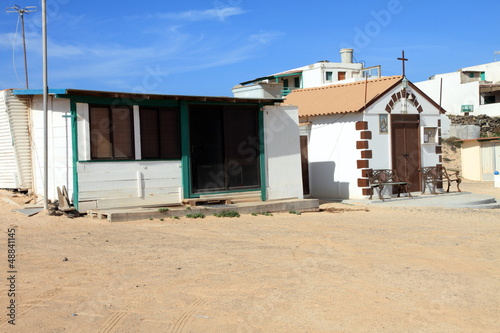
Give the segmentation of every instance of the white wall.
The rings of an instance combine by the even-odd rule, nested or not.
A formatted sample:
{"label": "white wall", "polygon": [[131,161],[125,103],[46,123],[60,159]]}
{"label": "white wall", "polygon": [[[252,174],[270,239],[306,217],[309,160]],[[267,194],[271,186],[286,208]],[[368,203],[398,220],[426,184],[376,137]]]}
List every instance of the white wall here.
{"label": "white wall", "polygon": [[360,152],[356,148],[356,141],[359,140],[359,131],[356,131],[355,126],[356,121],[362,120],[362,114],[340,114],[338,115],[315,117],[309,120],[312,122],[309,139],[308,153],[309,157],[309,175],[311,196],[322,198],[356,198],[362,196],[362,189],[357,187],[357,179],[362,174],[357,168],[356,162],[359,158]]}
{"label": "white wall", "polygon": [[264,106],[264,128],[265,144],[266,164],[267,170],[262,170],[262,172],[267,172],[267,199],[271,200],[275,199],[290,198],[303,198],[300,148],[300,144],[298,120],[298,108],[294,106],[281,105],[283,106]]}
{"label": "white wall", "polygon": [[[473,105],[475,110],[469,114],[474,115],[484,114],[490,116],[500,116],[500,103],[481,105],[479,90],[480,81],[477,81],[461,84],[461,71],[450,73],[434,75],[434,79],[415,83],[415,85],[438,103],[440,99],[440,84],[442,78],[442,107],[446,110],[448,114],[455,115],[463,115],[461,108],[462,105]],[[491,81],[495,83],[500,81],[500,62],[486,64],[468,67],[461,70],[464,71],[480,71],[485,72],[485,76],[486,81]],[[449,128],[443,128],[446,134]]]}
{"label": "white wall", "polygon": [[488,81],[496,82],[500,81],[500,61],[496,61],[498,62],[495,62],[484,64],[468,67],[461,69],[464,71],[476,71],[485,72],[485,80]]}
{"label": "white wall", "polygon": [[[61,187],[65,185],[71,200],[73,193],[73,175],[72,152],[72,142],[70,102],[66,99],[56,99],[52,96],[49,96],[48,103],[48,191],[48,199],[53,200],[57,199],[57,187]],[[33,144],[32,159],[34,174],[34,180],[35,192],[39,197],[43,197],[44,189],[44,127],[43,104],[43,97],[34,95],[31,113]]]}
{"label": "white wall", "polygon": [[461,84],[461,73],[459,72],[436,75],[434,79],[415,83],[417,87],[439,104],[440,98],[440,91],[441,79],[443,79],[442,88],[442,107],[448,114],[457,115],[463,115],[461,108],[462,105],[474,105],[474,111],[470,114],[478,114],[479,102],[479,81]]}
{"label": "white wall", "polygon": [[182,195],[182,170],[180,161],[129,161],[125,162],[78,162],[79,195],[79,210],[83,212],[92,209],[127,207],[167,204],[180,204]]}
{"label": "white wall", "polygon": [[232,88],[233,96],[239,98],[281,98],[282,94],[283,84],[279,83],[270,83],[261,82],[246,86],[236,86]]}
{"label": "white wall", "polygon": [[[315,64],[308,66],[303,67],[303,88],[308,88],[322,86],[341,82],[344,83],[349,81],[337,81],[338,77],[338,72],[346,72],[346,80],[359,76],[359,73],[362,68],[362,64],[358,63],[315,63]],[[326,72],[332,72],[332,81],[326,81]]]}

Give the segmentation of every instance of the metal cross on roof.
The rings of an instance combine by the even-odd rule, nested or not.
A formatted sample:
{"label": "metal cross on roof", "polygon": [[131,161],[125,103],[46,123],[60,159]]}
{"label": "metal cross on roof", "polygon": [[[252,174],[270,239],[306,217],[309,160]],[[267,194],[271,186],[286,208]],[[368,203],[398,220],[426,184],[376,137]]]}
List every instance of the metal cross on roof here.
{"label": "metal cross on roof", "polygon": [[402,52],[402,56],[401,58],[397,58],[397,60],[401,60],[402,62],[402,69],[403,77],[405,77],[405,61],[408,61],[407,57],[406,59],[404,55],[404,49]]}

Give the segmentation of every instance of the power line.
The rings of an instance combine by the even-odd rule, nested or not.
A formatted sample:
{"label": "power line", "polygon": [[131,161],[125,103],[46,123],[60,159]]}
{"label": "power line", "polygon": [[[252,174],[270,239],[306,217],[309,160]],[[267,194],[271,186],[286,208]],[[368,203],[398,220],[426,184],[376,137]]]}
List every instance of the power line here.
{"label": "power line", "polygon": [[24,51],[24,63],[25,71],[26,89],[29,89],[28,74],[27,56],[26,51],[25,29],[24,20],[24,16],[25,14],[29,14],[31,12],[36,12],[38,7],[34,6],[29,6],[22,8],[21,7],[17,5],[13,5],[13,7],[9,7],[5,9],[7,13],[12,13],[17,12],[19,15],[21,19],[22,27],[23,47]]}

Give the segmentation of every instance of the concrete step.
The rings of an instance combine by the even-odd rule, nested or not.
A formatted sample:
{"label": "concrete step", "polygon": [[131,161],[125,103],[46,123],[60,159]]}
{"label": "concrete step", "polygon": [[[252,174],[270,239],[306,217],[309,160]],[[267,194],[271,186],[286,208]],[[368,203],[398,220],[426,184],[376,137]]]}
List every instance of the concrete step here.
{"label": "concrete step", "polygon": [[[423,195],[416,193],[414,194],[414,198],[403,197],[399,198],[393,197],[389,198],[384,201],[378,200],[357,200],[359,202],[365,201],[369,205],[374,204],[372,205],[391,207],[434,207],[457,208],[486,209],[495,209],[499,208],[500,203],[498,203],[494,197],[484,194],[478,194],[467,192],[456,192],[454,193],[442,193],[435,195]],[[355,202],[356,200],[351,200]]]}
{"label": "concrete step", "polygon": [[147,219],[153,219],[168,218],[176,216],[180,217],[189,214],[193,214],[202,213],[208,216],[228,210],[236,211],[241,214],[261,213],[268,212],[285,212],[294,211],[298,212],[319,211],[319,199],[289,199],[287,200],[280,200],[261,202],[253,202],[234,204],[228,204],[200,206],[186,207],[181,206],[169,207],[169,210],[160,212],[157,208],[128,209],[106,210],[93,210],[88,212],[88,217],[99,219],[104,219],[110,222],[120,222]]}
{"label": "concrete step", "polygon": [[500,209],[500,203],[496,202],[491,203],[477,204],[469,204],[457,205],[454,207],[459,208],[480,209]]}

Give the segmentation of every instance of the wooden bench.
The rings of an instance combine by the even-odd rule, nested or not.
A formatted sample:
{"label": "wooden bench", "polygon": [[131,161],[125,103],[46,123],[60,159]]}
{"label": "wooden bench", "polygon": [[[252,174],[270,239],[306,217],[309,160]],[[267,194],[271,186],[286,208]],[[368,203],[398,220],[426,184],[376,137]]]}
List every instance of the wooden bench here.
{"label": "wooden bench", "polygon": [[371,189],[371,194],[369,199],[371,200],[374,192],[374,188],[378,187],[379,191],[379,198],[384,201],[382,194],[384,187],[388,185],[397,186],[398,192],[397,197],[401,197],[400,196],[402,190],[407,193],[409,197],[413,197],[412,196],[409,189],[411,188],[412,184],[408,179],[405,179],[397,175],[396,171],[393,169],[370,169],[365,172],[369,180],[369,185]]}
{"label": "wooden bench", "polygon": [[444,166],[434,166],[432,167],[424,167],[418,170],[421,172],[424,185],[423,189],[422,194],[425,193],[426,188],[428,183],[432,185],[431,194],[437,194],[436,189],[438,183],[448,182],[447,192],[449,192],[450,188],[452,182],[456,182],[458,192],[461,192],[459,186],[462,180],[459,175],[459,171],[449,173]]}

